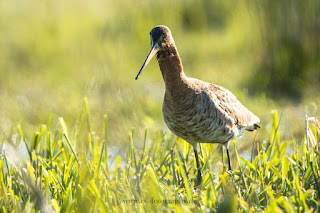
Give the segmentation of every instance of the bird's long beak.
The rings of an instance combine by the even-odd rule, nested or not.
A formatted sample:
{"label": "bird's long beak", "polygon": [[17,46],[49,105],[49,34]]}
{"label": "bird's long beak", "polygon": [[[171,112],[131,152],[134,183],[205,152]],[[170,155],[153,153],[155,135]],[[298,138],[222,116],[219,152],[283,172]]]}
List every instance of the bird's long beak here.
{"label": "bird's long beak", "polygon": [[140,70],[135,78],[137,80],[139,77],[141,73],[153,57],[158,51],[158,46],[156,44],[152,44],[151,49],[144,62]]}

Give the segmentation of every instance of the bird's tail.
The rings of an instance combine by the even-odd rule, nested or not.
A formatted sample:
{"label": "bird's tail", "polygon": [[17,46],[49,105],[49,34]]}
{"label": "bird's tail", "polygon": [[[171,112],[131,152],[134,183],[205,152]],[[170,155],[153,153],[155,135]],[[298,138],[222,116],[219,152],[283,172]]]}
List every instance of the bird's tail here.
{"label": "bird's tail", "polygon": [[246,130],[249,131],[254,131],[260,128],[261,128],[258,124],[254,124],[252,125],[247,127]]}

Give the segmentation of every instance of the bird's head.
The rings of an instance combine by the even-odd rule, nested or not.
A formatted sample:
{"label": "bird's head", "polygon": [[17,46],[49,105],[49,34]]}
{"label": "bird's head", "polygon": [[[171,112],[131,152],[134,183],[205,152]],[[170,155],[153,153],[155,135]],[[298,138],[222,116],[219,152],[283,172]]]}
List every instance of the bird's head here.
{"label": "bird's head", "polygon": [[145,61],[135,79],[137,80],[139,76],[143,70],[147,65],[153,57],[157,52],[168,47],[169,45],[174,44],[174,41],[172,37],[171,32],[169,28],[163,25],[160,25],[155,27],[150,31],[151,45],[151,49],[145,60]]}

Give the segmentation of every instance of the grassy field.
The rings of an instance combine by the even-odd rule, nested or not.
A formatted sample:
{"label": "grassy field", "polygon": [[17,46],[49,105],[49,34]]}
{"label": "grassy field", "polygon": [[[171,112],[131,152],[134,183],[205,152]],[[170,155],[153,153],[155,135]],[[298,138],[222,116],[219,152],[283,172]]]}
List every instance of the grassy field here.
{"label": "grassy field", "polygon": [[[23,129],[19,127],[20,137],[23,145],[19,147],[19,152],[1,139],[0,180],[1,212],[53,212],[186,212],[316,212],[320,210],[319,197],[320,159],[318,153],[318,143],[312,145],[311,141],[317,141],[317,133],[316,126],[311,122],[308,136],[310,140],[309,149],[306,143],[298,143],[304,138],[287,141],[280,141],[279,123],[277,112],[273,114],[273,123],[269,138],[270,143],[263,143],[259,144],[254,141],[249,155],[244,158],[239,156],[237,151],[236,142],[231,143],[234,169],[232,172],[227,172],[227,165],[223,163],[219,153],[222,146],[206,144],[202,144],[200,156],[201,166],[204,177],[200,186],[196,186],[196,167],[191,146],[184,141],[162,132],[151,132],[147,130],[141,140],[143,147],[139,150],[133,145],[134,128],[129,135],[129,146],[121,151],[125,157],[109,154],[106,129],[108,122],[107,115],[103,120],[104,128],[98,130],[104,132],[104,137],[99,138],[90,127],[89,113],[84,109],[83,120],[88,126],[76,130],[77,134],[73,136],[68,132],[68,128],[63,119],[59,118],[61,126],[58,130],[50,127],[50,116],[47,124],[42,126],[39,131],[35,132],[33,138],[28,140],[24,134]],[[77,135],[82,131],[86,132],[88,139],[87,147],[81,147],[77,141]]]}
{"label": "grassy field", "polygon": [[[319,166],[318,145],[308,147],[305,143],[305,114],[319,118],[320,44],[319,3],[311,0],[290,2],[272,0],[264,2],[240,0],[221,1],[217,0],[174,0],[153,1],[109,0],[31,1],[2,0],[0,7],[0,212],[32,212],[36,211],[59,212],[137,212],[162,211],[191,212],[262,211],[319,211]],[[193,152],[188,144],[172,135],[165,125],[161,113],[164,90],[164,84],[156,60],[152,60],[138,81],[134,80],[150,48],[149,31],[158,24],[168,25],[172,32],[187,76],[214,83],[229,89],[243,104],[261,119],[261,129],[254,133],[247,133],[230,145],[234,172],[227,172],[222,146],[201,144],[201,164],[205,176],[202,185],[195,187],[196,172]],[[316,127],[310,122],[311,133],[316,137],[312,141],[318,141]]]}

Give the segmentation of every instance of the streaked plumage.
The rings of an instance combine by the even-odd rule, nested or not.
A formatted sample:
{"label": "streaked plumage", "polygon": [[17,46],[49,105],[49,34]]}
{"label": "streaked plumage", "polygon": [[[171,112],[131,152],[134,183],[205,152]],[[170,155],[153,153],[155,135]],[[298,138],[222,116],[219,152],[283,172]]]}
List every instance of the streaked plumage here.
{"label": "streaked plumage", "polygon": [[201,181],[200,165],[197,154],[197,143],[217,143],[224,144],[227,149],[229,170],[231,170],[231,166],[228,148],[228,144],[230,140],[243,134],[245,130],[253,131],[259,127],[257,124],[260,120],[239,102],[235,96],[229,91],[223,87],[191,78],[185,76],[180,58],[170,31],[168,27],[164,26],[157,26],[151,30],[150,34],[151,38],[151,49],[144,64],[141,68],[136,78],[137,79],[142,71],[154,55],[156,54],[165,84],[165,93],[163,105],[163,117],[169,129],[176,135],[194,146],[198,169],[198,180]]}

